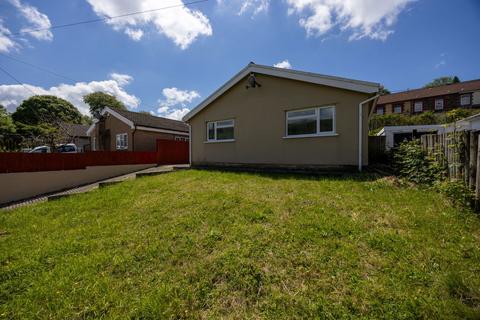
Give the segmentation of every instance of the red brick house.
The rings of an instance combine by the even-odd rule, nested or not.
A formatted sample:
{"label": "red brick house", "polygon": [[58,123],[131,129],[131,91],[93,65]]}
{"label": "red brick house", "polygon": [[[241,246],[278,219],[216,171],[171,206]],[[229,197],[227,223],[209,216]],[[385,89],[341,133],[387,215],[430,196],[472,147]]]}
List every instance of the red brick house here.
{"label": "red brick house", "polygon": [[145,113],[141,113],[109,108],[105,108],[102,112],[102,117],[91,125],[87,132],[91,139],[91,147],[92,151],[113,151],[117,150],[130,151],[156,151],[156,139],[162,139],[182,141],[189,141],[189,126],[183,122],[155,116]]}
{"label": "red brick house", "polygon": [[375,112],[377,115],[390,114],[418,114],[427,111],[441,112],[459,108],[476,108],[480,107],[480,79],[435,87],[410,90],[382,96],[378,100]]}

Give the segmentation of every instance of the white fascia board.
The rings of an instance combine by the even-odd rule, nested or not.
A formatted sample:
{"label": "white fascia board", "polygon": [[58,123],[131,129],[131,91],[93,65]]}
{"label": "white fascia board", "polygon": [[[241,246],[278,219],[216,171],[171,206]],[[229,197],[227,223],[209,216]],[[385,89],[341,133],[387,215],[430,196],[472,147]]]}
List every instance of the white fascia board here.
{"label": "white fascia board", "polygon": [[88,128],[86,132],[87,136],[90,136],[95,127],[98,122],[97,118],[96,120],[95,118],[92,123],[89,128]]}
{"label": "white fascia board", "polygon": [[106,107],[102,110],[101,114],[103,115],[106,113],[108,113],[130,126],[131,129],[135,129],[135,127],[134,123],[130,120],[121,115],[112,109],[107,107]]}
{"label": "white fascia board", "polygon": [[287,69],[273,67],[254,64],[250,64],[243,69],[202,102],[183,117],[182,121],[188,121],[199,112],[219,97],[245,77],[252,72],[254,73],[300,81],[333,87],[370,94],[377,93],[380,87],[380,84],[376,83],[349,79],[312,73]]}
{"label": "white fascia board", "polygon": [[188,136],[189,136],[189,133],[180,131],[170,130],[154,128],[141,126],[137,126],[137,130],[147,131],[154,132],[166,133],[179,135]]}

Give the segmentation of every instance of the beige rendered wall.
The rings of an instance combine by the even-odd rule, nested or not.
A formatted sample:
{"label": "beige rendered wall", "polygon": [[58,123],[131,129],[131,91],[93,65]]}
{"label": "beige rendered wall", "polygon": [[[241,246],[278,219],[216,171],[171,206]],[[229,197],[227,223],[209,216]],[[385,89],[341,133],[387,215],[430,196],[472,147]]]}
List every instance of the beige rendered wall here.
{"label": "beige rendered wall", "polygon": [[144,165],[131,165],[101,166],[87,167],[86,169],[78,170],[53,171],[37,172],[29,172],[0,174],[0,204],[16,201],[33,197],[39,195],[78,186],[140,170],[155,166],[155,164],[148,164]]}
{"label": "beige rendered wall", "polygon": [[[371,95],[340,89],[263,75],[257,75],[257,80],[263,87],[246,90],[246,78],[240,82],[189,121],[192,132],[192,161],[193,165],[214,164],[240,164],[328,166],[358,165],[358,104],[366,99]],[[285,139],[286,124],[285,117],[286,111],[333,104],[336,108],[336,129],[338,136]],[[206,121],[235,119],[235,142],[213,143],[206,143]],[[363,164],[368,164],[368,120],[369,106],[365,106],[363,124]]]}

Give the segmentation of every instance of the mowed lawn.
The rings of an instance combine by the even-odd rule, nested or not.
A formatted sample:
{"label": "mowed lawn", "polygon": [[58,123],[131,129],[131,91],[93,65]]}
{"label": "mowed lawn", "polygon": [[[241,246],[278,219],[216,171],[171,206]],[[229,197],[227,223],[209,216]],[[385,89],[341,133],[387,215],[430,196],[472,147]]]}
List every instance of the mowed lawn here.
{"label": "mowed lawn", "polygon": [[228,173],[191,170],[126,182],[86,194],[11,211],[0,212],[0,318],[55,318],[60,319],[115,318],[171,319],[184,318],[266,318],[271,319],[318,318],[322,319],[357,318],[412,319],[480,318],[480,217],[470,212],[452,207],[445,197],[431,191],[399,186],[391,180],[360,175],[343,178],[310,178],[301,176]]}

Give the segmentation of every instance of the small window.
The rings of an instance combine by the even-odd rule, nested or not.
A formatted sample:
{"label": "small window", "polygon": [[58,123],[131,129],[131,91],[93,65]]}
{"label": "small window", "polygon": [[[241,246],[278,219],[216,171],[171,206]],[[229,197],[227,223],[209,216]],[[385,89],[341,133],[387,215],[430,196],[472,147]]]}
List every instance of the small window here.
{"label": "small window", "polygon": [[402,106],[401,104],[398,104],[394,105],[394,113],[398,114],[401,113],[402,113]]}
{"label": "small window", "polygon": [[296,111],[290,111],[286,113],[287,132],[287,136],[309,136],[326,134],[335,132],[335,107],[330,106],[328,107],[324,107],[314,108]]}
{"label": "small window", "polygon": [[463,94],[465,95],[461,95],[461,101],[460,101],[462,106],[470,105],[470,95],[468,94]]}
{"label": "small window", "polygon": [[234,140],[234,120],[221,120],[223,121],[207,122],[207,141],[230,141]]}
{"label": "small window", "polygon": [[123,133],[121,134],[117,134],[116,137],[116,149],[119,150],[123,150],[128,149],[127,133]]}
{"label": "small window", "polygon": [[383,106],[377,106],[376,113],[378,115],[384,115],[385,112],[383,111],[385,111]]}
{"label": "small window", "polygon": [[444,108],[444,100],[441,98],[437,98],[439,99],[435,99],[435,110],[443,110]]}
{"label": "small window", "polygon": [[421,101],[417,101],[416,103],[415,101],[414,108],[414,112],[422,112],[423,110],[423,102]]}

